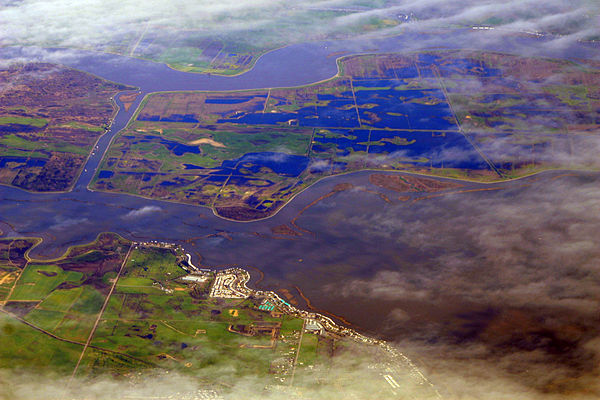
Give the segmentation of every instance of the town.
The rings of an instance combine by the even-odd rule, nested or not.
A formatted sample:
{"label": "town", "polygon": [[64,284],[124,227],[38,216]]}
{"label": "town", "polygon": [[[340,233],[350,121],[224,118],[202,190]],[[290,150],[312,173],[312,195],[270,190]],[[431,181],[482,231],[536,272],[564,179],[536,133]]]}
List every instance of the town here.
{"label": "town", "polygon": [[[377,358],[384,361],[375,366],[379,371],[383,381],[389,385],[389,389],[394,394],[399,393],[398,377],[408,373],[413,381],[429,386],[435,398],[441,398],[440,394],[434,386],[408,357],[386,341],[366,336],[352,329],[337,323],[331,318],[321,314],[300,309],[285,301],[276,292],[250,289],[247,285],[251,277],[247,270],[239,267],[232,267],[216,270],[208,268],[198,268],[192,262],[190,254],[185,252],[182,246],[171,243],[153,241],[134,243],[135,247],[156,247],[175,251],[181,260],[179,266],[189,274],[178,279],[190,285],[211,283],[208,292],[208,297],[218,299],[245,299],[252,298],[257,310],[277,316],[282,314],[298,318],[304,321],[299,337],[283,337],[279,333],[278,326],[272,326],[268,323],[264,326],[251,326],[247,332],[239,332],[229,326],[229,332],[247,335],[255,335],[259,332],[269,332],[272,337],[271,344],[267,346],[255,346],[253,347],[275,348],[277,334],[279,340],[297,342],[297,348],[277,364],[276,378],[282,383],[293,380],[302,338],[304,334],[314,335],[325,338],[330,337],[350,340],[363,345],[375,346],[383,356]],[[281,391],[286,387],[276,387]]]}

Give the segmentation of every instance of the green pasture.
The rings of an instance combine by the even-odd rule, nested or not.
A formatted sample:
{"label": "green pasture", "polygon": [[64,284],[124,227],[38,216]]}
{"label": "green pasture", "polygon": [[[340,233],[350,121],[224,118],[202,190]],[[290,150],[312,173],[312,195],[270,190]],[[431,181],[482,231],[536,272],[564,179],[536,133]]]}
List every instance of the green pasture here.
{"label": "green pasture", "polygon": [[158,61],[170,64],[177,69],[193,66],[197,67],[208,66],[208,63],[204,62],[199,62],[199,58],[202,54],[202,49],[195,47],[172,47],[164,51],[159,57]]}
{"label": "green pasture", "polygon": [[55,373],[70,373],[73,369],[82,350],[82,346],[57,340],[3,314],[0,314],[0,334],[2,338],[2,344],[0,348],[0,365],[9,366],[13,369],[24,368],[28,370],[43,370]]}
{"label": "green pasture", "polygon": [[[81,155],[87,155],[91,145],[84,147],[78,146],[64,142],[56,141],[50,142],[43,140],[29,140],[21,136],[14,134],[9,134],[7,135],[0,136],[0,145],[3,145],[11,149],[25,151],[41,150],[59,152],[71,153]],[[41,153],[42,154],[41,158],[47,158],[48,156]],[[3,150],[0,154],[7,155]],[[33,155],[28,154],[29,156],[33,157]]]}
{"label": "green pasture", "polygon": [[61,289],[55,290],[46,297],[40,304],[38,308],[45,310],[52,311],[67,312],[71,307],[80,297],[84,291],[84,287],[76,287],[78,288],[65,289]]}
{"label": "green pasture", "polygon": [[65,312],[48,310],[43,309],[35,308],[26,315],[25,320],[26,320],[34,325],[50,332],[54,332],[65,316]]}
{"label": "green pasture", "polygon": [[55,290],[48,296],[34,309],[25,316],[26,320],[61,337],[72,340],[81,341],[85,341],[90,332],[104,301],[104,296],[96,290],[88,286],[83,286],[75,288]]}
{"label": "green pasture", "polygon": [[62,125],[70,128],[77,129],[82,129],[91,132],[95,132],[99,133],[104,131],[104,128],[102,127],[89,124],[72,121],[73,122],[68,122]]}
{"label": "green pasture", "polygon": [[85,315],[68,313],[64,317],[56,328],[53,333],[60,337],[80,342],[86,342],[89,336],[97,317],[96,315]]}
{"label": "green pasture", "polygon": [[122,280],[120,279],[115,292],[118,293],[143,294],[157,294],[162,293],[161,289],[156,286],[152,286],[152,282],[146,278],[126,278]]}
{"label": "green pasture", "polygon": [[107,374],[126,376],[126,374],[133,372],[139,373],[145,369],[154,367],[154,365],[133,358],[121,353],[115,353],[90,347],[88,347],[77,372],[77,377],[86,378],[99,376]]}
{"label": "green pasture", "polygon": [[306,333],[303,334],[298,357],[298,364],[302,366],[314,365],[318,359],[318,355],[319,337],[314,334]]}
{"label": "green pasture", "polygon": [[9,147],[21,150],[38,150],[44,147],[44,142],[38,141],[28,140],[21,136],[14,134],[8,134],[0,136],[0,144]]}
{"label": "green pasture", "polygon": [[[258,321],[279,321],[284,323],[286,333],[291,334],[293,330],[300,331],[303,320],[287,317],[273,318],[267,313],[252,309],[252,300],[224,299],[198,299],[191,296],[190,291],[174,291],[170,294],[162,292],[151,294],[141,292],[131,293],[121,290],[129,286],[142,286],[150,284],[154,280],[163,280],[170,284],[175,284],[169,281],[179,269],[172,251],[152,248],[140,248],[132,252],[123,275],[119,280],[116,293],[112,295],[94,336],[92,344],[107,349],[125,353],[145,361],[184,372],[193,372],[209,378],[212,368],[226,369],[232,378],[251,372],[255,374],[268,374],[270,363],[279,354],[268,348],[253,348],[252,346],[270,346],[270,336],[245,336],[227,331],[228,325],[248,325]],[[237,310],[238,314],[235,318],[228,310]],[[280,342],[278,351],[288,347]],[[186,285],[176,284],[180,288]]]}
{"label": "green pasture", "polygon": [[122,279],[132,277],[147,278],[151,280],[162,281],[175,279],[186,274],[184,270],[177,265],[175,256],[172,251],[165,249],[157,249],[139,248],[133,250],[130,255],[129,259],[122,274]]}
{"label": "green pasture", "polygon": [[[56,265],[50,264],[29,264],[24,270],[16,284],[10,300],[25,300],[34,301],[43,299],[62,283],[65,282],[76,284],[80,283],[83,277],[83,273],[72,271],[65,271]],[[52,276],[45,276],[42,272],[47,274]]]}
{"label": "green pasture", "polygon": [[48,120],[43,118],[32,118],[28,117],[10,116],[0,117],[0,125],[7,125],[11,124],[26,125],[32,126],[40,128],[45,126],[48,124]]}
{"label": "green pasture", "polygon": [[[165,129],[163,137],[186,144],[179,135],[194,135],[191,141],[204,138],[210,138],[226,147],[217,147],[207,143],[198,145],[201,150],[201,154],[185,153],[177,157],[159,142],[161,136],[157,136],[155,141],[134,144],[121,136],[116,141],[108,157],[121,157],[122,153],[116,150],[126,150],[130,158],[141,158],[162,161],[161,172],[179,171],[183,169],[182,164],[192,164],[208,168],[219,166],[223,160],[229,160],[237,158],[250,152],[263,151],[282,151],[292,154],[306,154],[312,133],[312,129],[294,129],[284,128],[274,129],[270,127],[262,129],[240,127],[213,131],[197,129]],[[119,170],[119,166],[107,167],[105,158],[101,169]],[[140,134],[128,130],[123,135]],[[149,136],[146,132],[143,136]]]}
{"label": "green pasture", "polygon": [[96,315],[100,311],[105,300],[105,296],[101,293],[90,286],[84,286],[81,294],[71,306],[70,311],[72,313],[88,315]]}
{"label": "green pasture", "polygon": [[289,335],[296,331],[297,332],[299,332],[303,327],[303,320],[299,318],[285,317],[284,316],[282,323],[281,329],[281,333],[285,335]]}
{"label": "green pasture", "polygon": [[49,154],[43,153],[38,151],[34,151],[18,149],[0,146],[0,156],[9,157],[23,157],[28,158],[26,157],[45,159],[49,159]]}
{"label": "green pasture", "polygon": [[221,322],[186,320],[101,320],[93,339],[93,344],[100,347],[126,353],[149,362],[165,365],[183,372],[190,368],[200,374],[206,373],[205,368],[215,367],[231,370],[232,376],[240,376],[248,372],[264,374],[268,372],[273,353],[271,349],[244,348],[240,346],[262,345],[267,347],[270,343],[270,338],[266,336],[256,337],[247,337],[227,331],[228,324]]}

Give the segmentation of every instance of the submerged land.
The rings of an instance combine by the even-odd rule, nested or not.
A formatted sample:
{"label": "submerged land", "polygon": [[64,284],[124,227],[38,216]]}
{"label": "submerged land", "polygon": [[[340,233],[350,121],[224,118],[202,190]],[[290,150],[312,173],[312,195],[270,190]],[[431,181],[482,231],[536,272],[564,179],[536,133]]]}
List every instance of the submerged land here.
{"label": "submerged land", "polygon": [[[201,390],[189,393],[167,393],[164,398],[175,395],[196,398],[223,398],[242,380],[252,379],[256,388],[272,395],[285,395],[289,398],[328,397],[322,387],[342,385],[346,396],[363,396],[369,390],[377,390],[381,398],[399,398],[400,394],[413,393],[423,398],[439,398],[439,394],[407,357],[382,341],[370,338],[335,323],[328,317],[294,307],[273,292],[249,289],[246,285],[250,274],[239,267],[218,270],[194,266],[180,247],[168,243],[148,242],[129,242],[114,234],[104,233],[91,243],[70,248],[64,256],[54,260],[42,261],[29,258],[28,251],[37,241],[33,239],[0,239],[0,279],[2,283],[0,325],[5,338],[0,350],[0,364],[52,374],[67,382],[70,377],[91,383],[117,373],[134,397],[141,376],[161,376],[169,372],[187,375]],[[353,382],[341,372],[362,373],[361,382]]]}
{"label": "submerged land", "polygon": [[[338,76],[309,86],[222,92],[164,92],[148,94],[125,130],[118,135],[95,173],[100,156],[92,145],[110,123],[111,97],[127,88],[75,71],[45,64],[25,65],[1,73],[29,76],[21,86],[22,77],[5,81],[0,93],[10,93],[16,103],[37,90],[45,91],[29,109],[3,109],[1,163],[5,184],[33,191],[69,190],[88,156],[98,154],[73,193],[40,195],[3,187],[0,227],[9,238],[0,238],[0,330],[8,340],[0,350],[0,364],[18,372],[38,371],[73,380],[64,389],[103,382],[104,377],[117,376],[133,399],[142,384],[179,374],[205,389],[176,394],[180,397],[216,398],[231,395],[241,382],[262,395],[277,393],[288,399],[346,394],[350,398],[383,391],[390,399],[410,392],[417,398],[438,397],[435,390],[450,382],[447,393],[457,394],[452,375],[463,383],[476,368],[483,376],[474,387],[489,396],[484,381],[510,383],[504,392],[563,396],[597,394],[597,318],[593,315],[596,236],[597,174],[571,171],[597,169],[597,131],[600,109],[598,65],[484,52],[440,51],[409,54],[369,54],[340,58]],[[379,340],[361,335],[349,327],[403,341],[425,360],[427,376],[442,384],[433,389],[412,362]],[[265,222],[244,225],[211,218],[210,212],[189,205],[210,207],[216,215],[240,222],[272,216],[301,191],[325,177],[370,170],[318,184],[298,197],[303,201]],[[101,230],[119,231],[136,243],[108,233],[53,260],[35,259],[37,236],[49,239],[42,254],[56,256],[68,245],[90,239]],[[72,75],[75,82],[94,83],[77,98],[62,92],[61,79]],[[179,247],[151,241],[160,237],[190,246],[203,264],[195,267]],[[269,286],[248,289],[248,271],[263,273]],[[70,169],[43,159],[72,157],[80,167]],[[138,92],[118,97],[123,110],[134,108]],[[47,117],[72,101],[68,116]],[[69,133],[70,148],[65,146],[55,124]],[[6,391],[31,386],[11,380]],[[549,169],[570,169],[516,179]],[[94,193],[84,188],[94,174],[90,189],[114,193]],[[147,197],[115,196],[115,192]]]}
{"label": "submerged land", "polygon": [[0,71],[0,183],[38,192],[69,190],[81,172],[83,166],[97,139],[108,130],[116,109],[111,99],[119,92],[134,88],[110,82],[80,71],[52,64],[32,63],[13,66]]}
{"label": "submerged land", "polygon": [[296,194],[322,177],[366,169],[392,170],[487,182],[511,179],[552,168],[591,169],[595,162],[589,144],[595,140],[595,128],[600,121],[600,70],[566,61],[521,57],[497,53],[445,51],[408,54],[352,55],[339,60],[339,74],[332,79],[304,87],[225,92],[167,92],[150,94],[145,98],[128,127],[120,133],[109,149],[93,182],[93,189],[140,195],[146,197],[211,207],[217,215],[239,221],[254,220],[272,215]]}

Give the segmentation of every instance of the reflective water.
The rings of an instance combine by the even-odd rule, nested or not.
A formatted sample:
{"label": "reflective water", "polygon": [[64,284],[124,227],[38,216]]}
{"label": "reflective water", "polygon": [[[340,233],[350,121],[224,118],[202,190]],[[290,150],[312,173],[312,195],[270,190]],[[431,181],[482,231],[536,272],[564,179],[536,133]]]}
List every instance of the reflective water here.
{"label": "reflective water", "polygon": [[[405,241],[398,241],[392,236],[373,236],[374,222],[369,218],[390,212],[389,225],[394,226],[419,222],[421,218],[442,220],[465,204],[483,198],[492,198],[500,203],[514,202],[526,189],[520,183],[510,182],[499,185],[511,191],[488,191],[467,193],[459,197],[433,199],[413,205],[392,192],[387,192],[389,203],[372,191],[379,190],[369,183],[370,172],[362,172],[323,180],[302,193],[270,220],[247,223],[236,223],[215,217],[210,209],[145,199],[132,196],[88,191],[87,186],[112,138],[127,122],[142,99],[141,95],[128,113],[122,107],[109,132],[100,139],[73,191],[60,194],[33,194],[9,187],[0,187],[0,228],[5,235],[41,236],[45,240],[31,255],[41,257],[53,257],[62,253],[67,246],[93,240],[99,232],[112,231],[135,240],[157,240],[182,243],[192,252],[196,263],[211,266],[235,264],[252,267],[254,283],[261,278],[258,269],[265,274],[260,286],[294,290],[296,286],[318,307],[339,315],[364,330],[394,335],[383,323],[392,306],[376,298],[350,298],[341,296],[336,285],[346,280],[372,277],[383,270],[401,270],[418,260],[419,265],[427,264],[433,254]],[[237,77],[226,77],[195,75],[174,71],[161,64],[111,55],[83,53],[64,61],[69,65],[121,83],[139,86],[143,93],[162,90],[226,90],[301,85],[328,78],[336,73],[335,58],[327,55],[342,51],[349,53],[414,50],[444,43],[446,47],[460,47],[466,43],[488,49],[518,51],[525,48],[550,56],[562,56],[562,50],[544,46],[543,42],[520,37],[500,42],[489,41],[473,42],[471,32],[457,31],[452,34],[456,40],[441,40],[438,35],[406,36],[374,40],[319,42],[291,46],[269,53],[261,58],[254,69]],[[304,210],[321,196],[328,195],[338,183],[351,183],[355,189],[334,194]],[[297,223],[297,236],[274,235],[272,228]],[[292,159],[286,171],[293,176],[306,160]],[[568,50],[573,57],[590,55],[590,51],[582,46]],[[260,155],[246,155],[235,163],[251,162],[260,166]],[[1,49],[3,57],[12,57],[20,50]],[[468,189],[481,189],[485,185],[467,184]],[[359,136],[364,133],[348,131],[345,135]],[[555,172],[542,175],[549,182]],[[294,299],[301,301],[299,292],[293,292]],[[354,223],[358,218],[365,222]]]}

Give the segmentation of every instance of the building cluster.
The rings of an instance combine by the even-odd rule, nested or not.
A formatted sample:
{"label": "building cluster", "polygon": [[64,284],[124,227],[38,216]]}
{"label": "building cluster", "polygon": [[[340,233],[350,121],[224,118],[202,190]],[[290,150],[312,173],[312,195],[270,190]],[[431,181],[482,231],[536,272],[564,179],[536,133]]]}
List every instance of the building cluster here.
{"label": "building cluster", "polygon": [[347,337],[359,342],[370,344],[379,344],[384,342],[363,335],[349,328],[344,327],[337,324],[330,318],[320,314],[299,309],[282,299],[276,292],[249,289],[246,285],[250,278],[249,272],[240,268],[231,268],[217,272],[215,279],[210,291],[210,297],[231,298],[246,298],[251,295],[263,301],[257,308],[263,311],[272,311],[277,310],[284,313],[298,317],[306,321],[305,330],[310,333],[316,333],[324,335],[328,332]]}
{"label": "building cluster", "polygon": [[203,283],[207,282],[210,278],[210,276],[206,274],[190,274],[180,278],[182,281],[192,283]]}
{"label": "building cluster", "polygon": [[175,243],[170,243],[161,241],[151,240],[153,241],[143,242],[134,242],[133,244],[134,248],[143,247],[168,248],[167,249],[181,250],[182,252],[183,248],[181,247],[182,246]]}
{"label": "building cluster", "polygon": [[[323,336],[335,335],[347,338],[363,344],[378,346],[384,352],[393,359],[402,362],[409,370],[412,377],[424,384],[433,386],[410,359],[390,345],[385,341],[365,336],[354,330],[337,324],[330,318],[321,314],[299,309],[284,300],[275,292],[249,289],[246,285],[250,278],[248,271],[240,268],[230,268],[217,272],[210,290],[210,297],[225,298],[236,298],[243,299],[251,296],[260,301],[257,309],[267,312],[280,312],[300,318],[304,320],[303,333],[315,334]],[[295,349],[291,347],[290,354],[282,358],[272,366],[273,372],[282,383],[285,379],[294,365],[289,360],[295,353]],[[199,271],[185,277],[188,281],[197,282],[201,279],[207,279],[215,271],[205,270]],[[393,391],[398,389],[399,384],[394,378],[391,371],[383,376]],[[282,338],[280,340],[297,341],[298,337]],[[436,389],[436,395],[440,396]]]}
{"label": "building cluster", "polygon": [[273,311],[275,307],[275,305],[271,303],[268,299],[264,299],[262,303],[258,306],[258,309],[264,311]]}
{"label": "building cluster", "polygon": [[250,277],[248,272],[239,268],[230,268],[217,272],[213,284],[211,287],[209,295],[211,297],[224,298],[236,298],[243,299],[248,297],[254,292],[245,285],[249,281]]}

